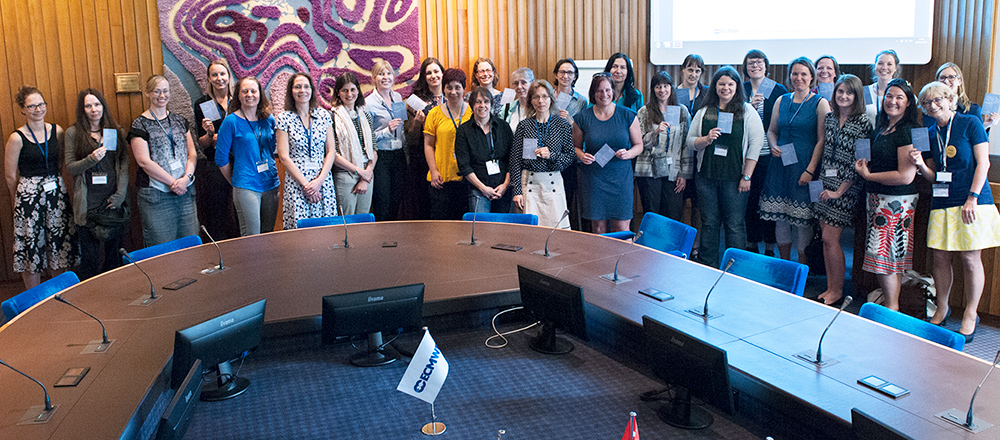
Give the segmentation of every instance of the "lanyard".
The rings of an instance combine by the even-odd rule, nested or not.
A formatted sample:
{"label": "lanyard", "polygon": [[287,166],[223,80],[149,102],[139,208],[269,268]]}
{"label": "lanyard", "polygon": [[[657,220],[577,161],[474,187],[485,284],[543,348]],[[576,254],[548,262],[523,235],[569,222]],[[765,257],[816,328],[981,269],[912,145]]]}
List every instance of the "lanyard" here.
{"label": "lanyard", "polygon": [[544,147],[544,143],[546,138],[546,134],[548,130],[549,119],[544,123],[540,123],[534,118],[535,129],[539,136],[538,143],[539,148]]}
{"label": "lanyard", "polygon": [[[171,158],[176,158],[176,144],[174,138],[173,127],[168,120],[169,131],[165,129],[159,119],[158,120],[156,116],[150,109],[150,114],[152,115],[154,120],[164,133],[168,135],[168,139],[170,143],[171,147]],[[166,119],[167,115],[163,118]]]}
{"label": "lanyard", "polygon": [[[257,140],[260,160],[263,162],[267,161],[265,154],[264,149],[261,138],[261,134],[251,125],[249,119],[242,118],[246,123],[251,130]],[[260,121],[258,120],[256,125],[257,125],[259,129]],[[245,114],[242,116],[246,116]],[[311,151],[311,145],[310,148]]]}
{"label": "lanyard", "polygon": [[33,140],[36,145],[41,151],[45,160],[46,167],[48,167],[48,142],[47,129],[43,123],[44,150],[41,143],[39,143],[33,131],[27,123],[26,125]]}
{"label": "lanyard", "polygon": [[[806,97],[799,106],[793,114],[788,124],[790,128],[795,118],[806,102],[808,102],[812,96],[812,92],[809,92]],[[794,92],[791,95],[792,100],[789,105],[794,104]]]}
{"label": "lanyard", "polygon": [[[385,101],[383,99],[381,103],[381,104],[384,109],[386,110],[389,115],[389,119],[395,119],[396,117],[393,112],[391,107],[387,105]],[[390,99],[389,103],[392,104],[394,103],[391,92],[390,90]],[[398,132],[398,126],[396,131]],[[394,135],[396,134],[395,132]]]}
{"label": "lanyard", "polygon": [[[449,118],[453,124],[457,133],[458,125],[458,124],[453,116],[449,106],[446,102],[445,106],[448,112],[449,116]],[[464,101],[461,106],[459,118],[459,122],[461,122],[461,119],[464,114],[465,105]]]}
{"label": "lanyard", "polygon": [[302,119],[300,114],[296,111],[296,116],[297,116],[304,129],[306,137],[306,143],[308,156],[310,161],[312,160],[312,146],[311,142],[312,120],[312,112],[310,109],[308,118],[310,121],[309,127],[306,127]]}
{"label": "lanyard", "polygon": [[947,133],[943,143],[942,142],[940,134],[940,130],[936,130],[936,134],[938,140],[941,157],[941,163],[942,167],[941,171],[947,171],[947,148],[950,142],[950,137],[954,116],[953,114],[948,124]]}

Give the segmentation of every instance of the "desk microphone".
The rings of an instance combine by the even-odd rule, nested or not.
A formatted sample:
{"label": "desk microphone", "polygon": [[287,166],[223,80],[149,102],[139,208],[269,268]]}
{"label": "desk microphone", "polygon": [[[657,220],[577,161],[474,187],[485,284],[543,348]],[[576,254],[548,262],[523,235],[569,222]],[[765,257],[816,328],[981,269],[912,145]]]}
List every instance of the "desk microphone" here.
{"label": "desk microphone", "polygon": [[569,214],[569,210],[568,209],[564,211],[562,216],[550,232],[546,239],[545,244],[544,251],[536,251],[532,253],[544,256],[546,258],[550,258],[560,255],[558,254],[550,254],[549,249],[549,240],[554,233],[559,227],[563,219],[567,218]]}
{"label": "desk microphone", "polygon": [[207,268],[202,271],[202,273],[210,274],[216,272],[225,270],[227,268],[223,265],[223,261],[221,249],[218,244],[210,234],[205,226],[201,224],[200,228],[215,246],[217,248],[219,256],[219,262],[217,266]]}
{"label": "desk microphone", "polygon": [[711,287],[706,295],[703,308],[701,311],[694,308],[686,310],[689,312],[707,319],[715,318],[723,315],[716,315],[710,315],[708,312],[708,302],[711,294],[718,283],[733,265],[736,260],[731,258],[727,262],[722,272],[715,282]]}
{"label": "desk microphone", "polygon": [[993,425],[973,417],[973,406],[976,396],[990,374],[997,365],[1000,360],[1000,350],[997,354],[990,368],[985,377],[977,387],[972,397],[967,414],[963,420],[958,412],[955,408],[937,415],[939,417],[956,424],[974,433],[977,433]]}
{"label": "desk microphone", "polygon": [[53,406],[46,388],[41,382],[36,379],[0,360],[0,364],[35,382],[43,389],[44,397],[44,405],[40,407],[36,406],[31,407],[22,419],[24,421],[18,424],[39,424],[48,422],[59,405]]}
{"label": "desk microphone", "polygon": [[147,301],[153,301],[159,298],[155,295],[155,289],[152,281],[148,274],[136,263],[124,248],[120,248],[118,253],[127,259],[145,275],[150,285],[150,295]]}
{"label": "desk microphone", "polygon": [[102,339],[98,347],[92,352],[105,352],[111,345],[112,341],[108,337],[105,326],[102,321],[93,315],[81,309],[68,301],[60,294],[56,294],[53,298],[57,301],[66,304],[95,320],[102,326]]}
{"label": "desk microphone", "polygon": [[622,258],[628,251],[637,241],[643,234],[643,231],[638,231],[635,235],[632,240],[616,261],[614,272],[612,274],[608,274],[601,276],[604,278],[614,282],[617,284],[626,282],[631,280],[626,277],[619,277],[618,272],[619,263]]}
{"label": "desk microphone", "polygon": [[347,227],[346,216],[344,216],[342,207],[338,204],[338,211],[342,219],[342,223],[344,227],[344,241],[343,245],[337,244],[332,245],[330,249],[335,249],[342,248],[346,249],[350,248],[349,244]]}
{"label": "desk microphone", "polygon": [[802,359],[821,366],[826,364],[822,359],[822,343],[829,329],[840,314],[853,300],[852,296],[849,295],[844,297],[842,304],[838,311],[823,332],[819,341],[816,352],[814,357],[808,355],[808,353],[802,353],[795,355]]}
{"label": "desk microphone", "polygon": [[475,228],[477,220],[478,207],[479,201],[479,197],[476,197],[475,200],[474,211],[473,209],[472,229],[470,241],[467,242],[463,241],[458,242],[457,244],[462,245],[477,246],[480,244],[476,242],[475,233]]}

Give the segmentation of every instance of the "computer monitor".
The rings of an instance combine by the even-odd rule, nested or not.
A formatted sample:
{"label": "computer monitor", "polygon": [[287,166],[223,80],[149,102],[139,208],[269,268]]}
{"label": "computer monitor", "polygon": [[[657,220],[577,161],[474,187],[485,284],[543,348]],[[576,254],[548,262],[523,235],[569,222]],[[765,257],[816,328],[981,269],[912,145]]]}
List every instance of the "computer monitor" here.
{"label": "computer monitor", "polygon": [[201,372],[201,360],[195,360],[163,414],[160,421],[156,435],[156,440],[181,440],[186,432],[194,411],[195,406],[198,401],[202,387]]}
{"label": "computer monitor", "polygon": [[396,360],[398,356],[385,350],[382,335],[382,331],[403,331],[416,329],[421,326],[423,311],[424,284],[412,284],[407,285],[324,296],[322,304],[322,338],[324,344],[333,344],[338,337],[351,337],[367,335],[368,345],[367,350],[349,357],[353,365],[367,367],[385,365]]}
{"label": "computer monitor", "polygon": [[586,340],[586,320],[584,306],[583,288],[550,275],[518,265],[518,273],[521,301],[525,309],[543,324],[537,336],[530,341],[531,348],[544,354],[566,354],[573,350],[574,346],[569,340],[556,336],[556,329],[559,328],[582,339]]}
{"label": "computer monitor", "polygon": [[711,413],[704,409],[691,404],[691,396],[695,395],[728,414],[734,414],[733,396],[730,384],[729,369],[726,351],[647,316],[642,317],[649,363],[654,373],[667,384],[674,386],[674,394],[671,403],[663,405],[658,411],[660,419],[673,426],[684,429],[702,429],[711,425],[713,421]]}
{"label": "computer monitor", "polygon": [[250,381],[233,373],[230,361],[239,357],[259,345],[262,334],[266,299],[254,303],[221,315],[191,327],[177,331],[175,337],[172,376],[172,388],[178,388],[182,383],[195,359],[201,359],[205,370],[209,370],[216,375],[214,383],[206,383],[201,393],[201,400],[210,401],[222,400],[234,397],[246,391]]}
{"label": "computer monitor", "polygon": [[852,408],[851,412],[852,416],[852,430],[857,440],[912,440],[913,438],[878,420],[857,408]]}

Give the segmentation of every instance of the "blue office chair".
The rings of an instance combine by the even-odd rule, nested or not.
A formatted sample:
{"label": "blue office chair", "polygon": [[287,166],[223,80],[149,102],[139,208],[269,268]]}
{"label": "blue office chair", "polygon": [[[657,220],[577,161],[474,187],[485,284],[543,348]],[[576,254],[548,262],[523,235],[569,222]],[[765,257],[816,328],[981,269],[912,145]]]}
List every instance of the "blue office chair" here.
{"label": "blue office chair", "polygon": [[41,301],[69,287],[79,283],[79,278],[73,271],[67,271],[17,295],[0,303],[0,307],[7,321]]}
{"label": "blue office chair", "polygon": [[[533,214],[507,213],[481,213],[475,213],[475,221],[508,223],[530,225],[538,225],[538,219],[537,215]],[[468,212],[463,215],[462,220],[465,221],[472,221],[473,219],[474,213]]]}
{"label": "blue office chair", "polygon": [[[683,258],[688,258],[692,250],[697,230],[690,226],[661,215],[651,212],[646,212],[643,217],[638,230],[644,233],[635,243]],[[625,240],[631,239],[635,234],[629,231],[621,231],[602,234],[604,236]]]}
{"label": "blue office chair", "polygon": [[736,260],[728,272],[799,296],[803,295],[808,272],[808,266],[798,263],[734,248],[729,248],[725,251],[719,268],[724,268],[726,263],[731,259]]}
{"label": "blue office chair", "polygon": [[[139,261],[174,251],[196,246],[201,245],[203,242],[199,235],[191,235],[182,238],[136,250],[127,254],[134,261]],[[130,264],[131,262],[123,256],[123,264]]]}
{"label": "blue office chair", "polygon": [[[345,223],[345,218],[341,216],[333,216],[331,217],[310,218],[298,220],[296,223],[296,228],[305,228],[335,225],[341,225]],[[375,222],[375,216],[371,213],[364,214],[355,214],[346,216],[346,223],[350,224],[355,223],[366,223]]]}
{"label": "blue office chair", "polygon": [[859,316],[911,334],[954,349],[959,351],[963,349],[965,341],[963,336],[955,332],[894,310],[889,309],[881,305],[869,302],[864,304],[860,310]]}

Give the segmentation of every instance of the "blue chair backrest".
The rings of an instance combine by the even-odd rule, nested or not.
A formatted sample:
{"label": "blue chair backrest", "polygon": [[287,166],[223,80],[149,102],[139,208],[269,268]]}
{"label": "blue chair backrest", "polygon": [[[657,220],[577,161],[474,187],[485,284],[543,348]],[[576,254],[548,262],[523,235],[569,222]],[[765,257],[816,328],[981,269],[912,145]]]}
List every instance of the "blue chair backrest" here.
{"label": "blue chair backrest", "polygon": [[860,310],[859,316],[937,343],[960,351],[964,348],[965,339],[962,335],[944,328],[874,303],[865,303]]}
{"label": "blue chair backrest", "polygon": [[475,214],[476,221],[489,222],[511,223],[515,224],[538,225],[538,219],[537,215],[533,214],[507,213],[476,213],[468,212],[463,215],[462,220],[465,221],[472,221]]}
{"label": "blue chair backrest", "polygon": [[17,315],[44,299],[49,297],[62,290],[79,283],[78,275],[71,271],[67,271],[48,280],[11,298],[0,303],[0,307],[6,320],[12,319]]}
{"label": "blue chair backrest", "polygon": [[[128,253],[129,257],[135,261],[139,261],[174,251],[200,245],[203,243],[199,235],[191,235],[164,243],[151,246]],[[130,261],[122,256],[123,264],[130,264]]]}
{"label": "blue chair backrest", "polygon": [[651,212],[646,212],[643,217],[638,230],[643,234],[635,243],[669,253],[687,258],[691,253],[697,231],[693,227],[658,214]]}
{"label": "blue chair backrest", "polygon": [[734,264],[728,272],[799,296],[803,295],[808,272],[808,266],[798,263],[734,248],[729,248],[725,251],[719,267],[724,269],[726,262],[734,258]]}
{"label": "blue chair backrest", "polygon": [[[333,216],[331,217],[327,217],[300,219],[296,223],[296,228],[304,228],[335,225],[341,225],[345,223],[345,217],[341,216]],[[367,213],[363,214],[346,215],[346,223],[366,223],[375,222],[375,216],[371,213]]]}

